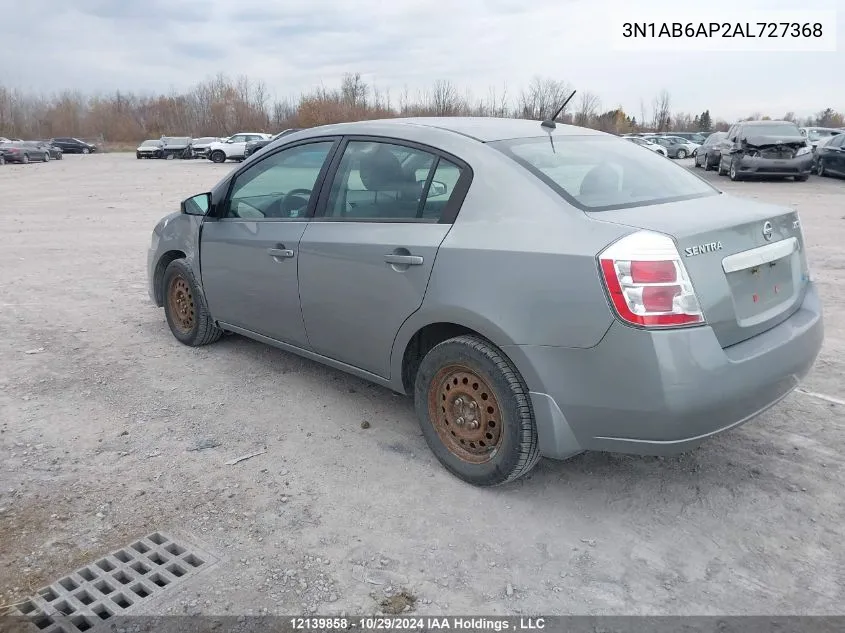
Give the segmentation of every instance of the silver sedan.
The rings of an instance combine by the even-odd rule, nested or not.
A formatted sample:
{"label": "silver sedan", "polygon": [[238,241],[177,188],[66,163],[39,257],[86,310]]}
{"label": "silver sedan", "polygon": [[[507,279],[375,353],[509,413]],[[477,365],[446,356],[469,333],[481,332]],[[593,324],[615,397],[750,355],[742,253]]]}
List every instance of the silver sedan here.
{"label": "silver sedan", "polygon": [[822,309],[808,267],[799,219],[793,210],[727,196],[686,169],[620,138],[586,129],[521,120],[448,118],[387,120],[334,125],[288,134],[237,167],[210,191],[193,196],[154,228],[148,259],[150,297],[163,308],[172,334],[185,345],[204,345],[233,332],[318,361],[413,397],[428,446],[450,472],[475,485],[501,484],[526,474],[541,456],[563,459],[588,449],[662,455],[689,450],[715,434],[748,421],[790,393],[813,364],[823,340]]}

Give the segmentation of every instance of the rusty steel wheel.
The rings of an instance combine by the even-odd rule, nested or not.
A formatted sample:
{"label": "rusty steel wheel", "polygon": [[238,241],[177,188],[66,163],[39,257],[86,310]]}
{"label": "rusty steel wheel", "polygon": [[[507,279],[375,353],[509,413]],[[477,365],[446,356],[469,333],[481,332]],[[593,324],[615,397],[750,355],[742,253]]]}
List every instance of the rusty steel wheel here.
{"label": "rusty steel wheel", "polygon": [[201,287],[197,282],[192,267],[183,259],[175,259],[166,266],[158,295],[165,309],[166,318],[171,331],[175,338],[185,345],[194,346],[205,345],[219,340],[224,333],[217,325],[209,312]]}
{"label": "rusty steel wheel", "polygon": [[474,464],[486,463],[494,456],[502,442],[502,422],[498,402],[488,382],[470,368],[462,365],[449,365],[441,369],[430,383],[428,398],[430,418],[441,440],[448,450],[463,461]]}
{"label": "rusty steel wheel", "polygon": [[423,434],[431,450],[445,468],[458,477],[473,485],[490,486],[512,481],[528,473],[540,458],[538,434],[527,386],[514,365],[500,350],[487,340],[471,333],[445,340],[431,348],[421,359],[414,381],[415,406]]}
{"label": "rusty steel wheel", "polygon": [[174,324],[182,333],[187,334],[193,330],[195,323],[196,308],[190,286],[186,280],[179,276],[174,276],[170,282],[167,295],[170,309]]}

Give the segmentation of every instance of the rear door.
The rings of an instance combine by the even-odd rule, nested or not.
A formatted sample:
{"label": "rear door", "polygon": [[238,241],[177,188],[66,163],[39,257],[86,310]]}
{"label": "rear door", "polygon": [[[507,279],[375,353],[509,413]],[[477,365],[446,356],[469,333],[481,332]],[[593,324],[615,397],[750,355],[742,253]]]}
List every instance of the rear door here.
{"label": "rear door", "polygon": [[217,320],[283,342],[303,348],[308,348],[300,307],[298,290],[299,242],[315,206],[320,186],[337,139],[312,139],[273,153],[249,165],[234,176],[228,194],[215,211],[216,218],[205,219],[201,233],[201,269],[202,283],[211,312]]}
{"label": "rear door", "polygon": [[825,149],[824,156],[826,167],[829,171],[845,176],[845,132],[834,137],[826,144]]}
{"label": "rear door", "polygon": [[337,168],[330,187],[324,187],[317,215],[307,228],[300,243],[299,288],[307,335],[314,352],[383,377],[389,376],[389,360],[394,338],[403,322],[421,305],[438,249],[451,227],[472,177],[469,168],[457,159],[427,147],[394,140],[359,137],[349,139],[336,160]]}

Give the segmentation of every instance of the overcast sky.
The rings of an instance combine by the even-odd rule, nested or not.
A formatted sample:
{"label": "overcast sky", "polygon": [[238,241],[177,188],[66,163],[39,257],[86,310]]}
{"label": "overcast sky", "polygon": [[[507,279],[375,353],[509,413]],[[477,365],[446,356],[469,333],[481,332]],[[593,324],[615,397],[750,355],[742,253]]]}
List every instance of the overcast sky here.
{"label": "overcast sky", "polygon": [[[642,100],[648,114],[653,97],[664,88],[671,93],[673,111],[698,112],[709,108],[714,117],[731,119],[757,112],[778,117],[791,110],[805,116],[827,107],[845,111],[845,0],[709,0],[705,3],[663,0],[277,0],[0,0],[3,18],[0,22],[0,83],[38,92],[77,89],[87,92],[123,90],[138,93],[183,90],[220,72],[264,80],[271,94],[281,98],[321,85],[335,86],[345,72],[360,72],[368,82],[397,95],[406,85],[412,93],[445,78],[481,97],[505,84],[513,97],[536,75],[569,81],[576,89],[597,93],[605,110],[620,105],[639,119]],[[622,14],[636,10],[637,19],[684,20],[689,6],[707,19],[719,22],[730,18],[732,9],[772,11],[780,9],[811,17],[810,11],[835,9],[842,6],[835,20],[839,35],[836,52],[792,52],[622,51],[614,44]]]}

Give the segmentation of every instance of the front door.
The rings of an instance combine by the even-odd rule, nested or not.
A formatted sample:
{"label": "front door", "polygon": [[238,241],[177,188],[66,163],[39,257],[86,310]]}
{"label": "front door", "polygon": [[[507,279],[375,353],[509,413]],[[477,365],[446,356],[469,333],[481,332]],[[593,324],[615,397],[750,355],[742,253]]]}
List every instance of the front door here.
{"label": "front door", "polygon": [[300,241],[317,198],[321,176],[335,140],[323,140],[298,145],[275,152],[252,164],[234,177],[233,183],[216,219],[205,220],[202,228],[200,261],[203,286],[210,310],[217,320],[296,346],[308,348],[299,300],[297,274]]}
{"label": "front door", "polygon": [[429,151],[392,142],[352,141],[346,145],[331,186],[325,189],[317,215],[304,232],[300,245],[300,295],[308,338],[314,351],[382,377],[388,377],[390,356],[394,339],[402,323],[421,305],[439,246],[449,231],[461,197],[458,182],[463,170],[454,162]]}

